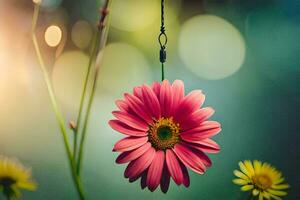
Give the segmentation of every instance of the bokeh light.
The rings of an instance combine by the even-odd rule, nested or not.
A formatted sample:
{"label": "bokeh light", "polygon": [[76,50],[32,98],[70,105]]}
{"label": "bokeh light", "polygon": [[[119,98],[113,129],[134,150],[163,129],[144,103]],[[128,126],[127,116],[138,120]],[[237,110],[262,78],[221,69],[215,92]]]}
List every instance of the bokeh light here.
{"label": "bokeh light", "polygon": [[33,3],[40,4],[41,2],[41,0],[33,0]]}
{"label": "bokeh light", "polygon": [[53,25],[52,25],[48,27],[45,32],[45,40],[48,46],[49,45],[50,47],[54,47],[58,45],[59,45],[60,42],[62,38],[62,31],[60,27]]}
{"label": "bokeh light", "polygon": [[59,7],[52,10],[47,10],[46,14],[43,18],[45,21],[42,27],[39,28],[44,29],[45,29],[52,25],[58,26],[61,30],[62,34],[61,39],[59,43],[56,48],[56,51],[55,56],[58,57],[64,50],[66,44],[69,39],[68,40],[69,32],[69,23],[70,17],[67,10],[63,7]]}
{"label": "bokeh light", "polygon": [[145,83],[149,83],[152,79],[152,75],[147,61],[143,54],[136,48],[125,43],[111,43],[104,49],[103,64],[101,67],[99,77],[99,88],[102,91],[107,92],[113,95],[121,96],[125,91],[131,91],[133,87]]}
{"label": "bokeh light", "polygon": [[115,1],[112,6],[112,10],[113,10],[111,18],[111,25],[115,28],[122,30],[129,31],[133,31],[140,30],[150,25],[157,20],[159,16],[160,2],[159,0],[144,1],[138,0],[118,0],[120,1]]}
{"label": "bokeh light", "polygon": [[90,43],[92,38],[93,32],[91,25],[90,26],[89,22],[82,20],[80,20],[76,22],[72,28],[71,37],[73,42],[78,48],[83,49],[87,48],[88,47]]}
{"label": "bokeh light", "polygon": [[229,76],[236,72],[242,66],[245,56],[245,43],[243,37],[235,27],[227,21],[219,17],[211,15],[200,15],[192,18],[185,22],[182,28],[179,38],[179,53],[182,60],[188,69],[200,77],[207,79],[221,79]]}
{"label": "bokeh light", "polygon": [[85,76],[89,59],[87,55],[80,51],[69,51],[62,54],[57,60],[54,65],[54,68],[52,74],[52,78],[54,89],[59,101],[63,106],[67,108],[67,111],[74,111],[78,108],[80,99],[81,92],[82,92],[84,76]]}

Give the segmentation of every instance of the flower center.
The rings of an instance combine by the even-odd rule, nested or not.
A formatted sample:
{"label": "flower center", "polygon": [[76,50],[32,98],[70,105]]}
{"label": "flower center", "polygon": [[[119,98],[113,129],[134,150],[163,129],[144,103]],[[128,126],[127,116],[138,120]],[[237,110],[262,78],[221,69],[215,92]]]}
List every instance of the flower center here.
{"label": "flower center", "polygon": [[149,129],[148,134],[149,141],[156,150],[164,150],[168,149],[173,148],[175,144],[176,144],[180,141],[179,134],[180,129],[179,124],[174,122],[172,117],[170,118],[165,118],[163,117],[159,119],[154,121],[151,125]]}
{"label": "flower center", "polygon": [[272,181],[270,177],[268,175],[264,174],[261,174],[254,176],[253,181],[256,186],[260,189],[264,190],[270,188],[272,185]]}
{"label": "flower center", "polygon": [[13,178],[9,177],[0,177],[0,186],[2,186],[4,188],[8,188],[12,185],[16,183],[16,182]]}
{"label": "flower center", "polygon": [[171,138],[172,136],[172,129],[171,131],[170,127],[166,126],[162,126],[158,128],[157,131],[157,135],[160,140],[167,140]]}

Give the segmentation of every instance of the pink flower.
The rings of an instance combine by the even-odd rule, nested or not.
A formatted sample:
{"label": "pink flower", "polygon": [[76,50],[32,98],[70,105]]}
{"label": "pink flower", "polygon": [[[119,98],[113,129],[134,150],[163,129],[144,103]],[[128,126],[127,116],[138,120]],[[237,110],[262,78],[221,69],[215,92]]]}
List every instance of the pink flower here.
{"label": "pink flower", "polygon": [[204,102],[205,98],[204,94],[199,90],[194,90],[185,96],[184,91],[184,83],[178,79],[171,85],[166,79],[161,83],[156,82],[150,87],[146,85],[134,88],[133,94],[124,93],[125,99],[116,101],[116,104],[120,110],[112,112],[117,119],[109,121],[110,126],[115,130],[128,136],[115,143],[113,150],[121,153],[116,160],[116,163],[121,164],[129,162],[124,174],[125,178],[129,178],[130,183],[141,178],[141,186],[143,190],[147,186],[150,191],[154,191],[159,185],[165,194],[168,190],[171,177],[178,186],[182,184],[186,187],[190,185],[189,175],[187,169],[188,168],[199,174],[203,174],[212,163],[208,156],[204,153],[218,153],[220,149],[219,145],[210,138],[221,131],[220,124],[215,121],[206,121],[213,115],[214,111],[211,107],[200,108]]}

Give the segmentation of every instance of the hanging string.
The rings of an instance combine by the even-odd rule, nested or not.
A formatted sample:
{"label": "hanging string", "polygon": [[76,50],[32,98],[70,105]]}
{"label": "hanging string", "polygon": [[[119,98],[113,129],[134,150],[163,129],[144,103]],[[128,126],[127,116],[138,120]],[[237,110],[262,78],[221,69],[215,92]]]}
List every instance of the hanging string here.
{"label": "hanging string", "polygon": [[158,39],[160,46],[159,58],[161,63],[161,70],[162,82],[165,78],[164,77],[164,64],[166,60],[166,52],[167,36],[165,32],[164,15],[164,0],[161,0],[161,22],[160,33],[158,37]]}

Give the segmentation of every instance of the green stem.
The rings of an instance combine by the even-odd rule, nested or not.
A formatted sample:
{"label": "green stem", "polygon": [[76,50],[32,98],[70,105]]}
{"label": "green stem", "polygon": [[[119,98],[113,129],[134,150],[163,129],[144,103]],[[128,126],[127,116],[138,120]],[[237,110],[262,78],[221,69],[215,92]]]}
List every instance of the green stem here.
{"label": "green stem", "polygon": [[77,176],[75,169],[75,164],[71,150],[64,121],[63,117],[61,113],[57,104],[52,86],[50,80],[48,73],[43,60],[37,40],[35,33],[35,30],[39,12],[39,4],[35,4],[32,27],[32,38],[34,46],[38,59],[45,81],[49,95],[55,114],[57,120],[59,125],[61,134],[62,134],[66,152],[68,157],[69,163],[72,173],[72,175],[76,188],[81,200],[85,200],[86,199],[84,193],[82,184],[79,176]]}
{"label": "green stem", "polygon": [[76,166],[76,159],[77,145],[77,139],[78,141],[77,137],[78,139],[77,133],[77,129],[75,128],[76,129],[72,129],[72,130],[74,136],[73,137],[73,158]]}
{"label": "green stem", "polygon": [[98,48],[99,40],[99,34],[98,36],[99,31],[97,29],[97,31],[94,35],[92,42],[93,45],[91,51],[91,55],[89,61],[87,70],[83,85],[83,89],[80,101],[80,105],[77,118],[77,122],[75,132],[73,150],[74,155],[74,159],[75,161],[77,160],[76,155],[77,155],[78,137],[79,132],[80,128],[82,113],[84,105],[84,101],[86,97],[87,89],[88,82],[91,70],[92,65]]}
{"label": "green stem", "polygon": [[[107,21],[106,26],[104,26],[104,23],[106,19],[106,12],[104,16],[103,14],[100,21],[99,34],[100,41],[99,39],[98,41],[100,42],[97,56],[95,66],[96,67],[94,77],[92,84],[92,87],[88,102],[87,109],[85,117],[83,124],[83,126],[81,138],[79,146],[78,158],[77,167],[77,174],[80,175],[82,166],[83,155],[85,143],[86,133],[88,123],[91,109],[93,102],[97,84],[99,69],[100,63],[102,60],[103,53],[103,49],[105,46],[109,29],[108,23],[109,25],[109,18]],[[106,0],[105,5],[103,8],[107,11],[110,6],[111,6],[112,0]]]}
{"label": "green stem", "polygon": [[96,85],[97,81],[94,81],[92,88],[91,95],[90,93],[90,98],[88,104],[86,116],[84,122],[82,133],[82,137],[80,143],[78,156],[77,169],[77,174],[80,175],[81,171],[82,161],[83,157],[84,143],[85,145],[86,132],[87,126],[89,119],[91,107],[92,105],[95,92]]}
{"label": "green stem", "polygon": [[164,64],[162,62],[161,71],[162,81],[165,79],[164,76],[165,78],[164,73]]}

